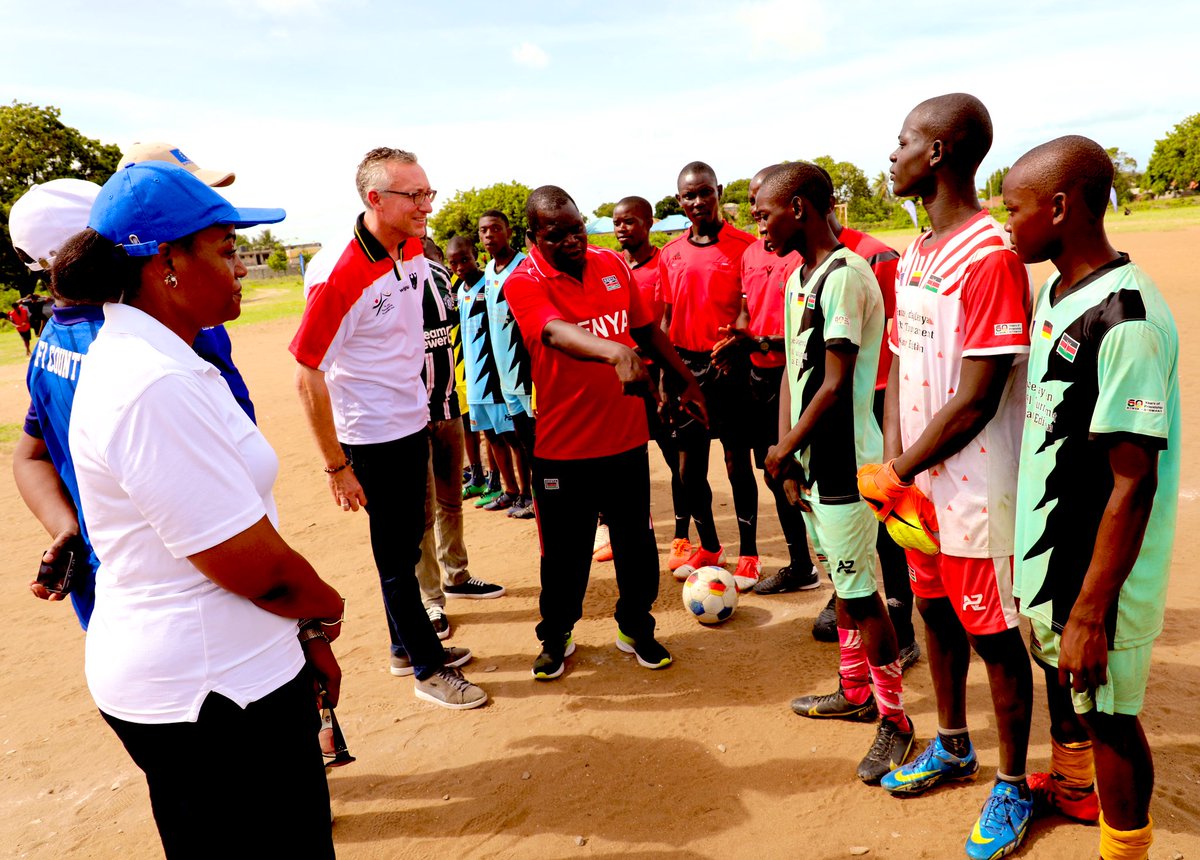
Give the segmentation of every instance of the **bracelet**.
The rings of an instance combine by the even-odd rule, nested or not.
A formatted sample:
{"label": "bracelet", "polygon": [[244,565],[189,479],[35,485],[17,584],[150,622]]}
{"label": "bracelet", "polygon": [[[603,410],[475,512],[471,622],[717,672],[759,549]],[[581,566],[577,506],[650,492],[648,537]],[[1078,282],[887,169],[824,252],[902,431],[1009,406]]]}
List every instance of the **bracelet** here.
{"label": "bracelet", "polygon": [[351,465],[349,458],[342,464],[335,467],[324,467],[322,471],[328,475],[332,475],[342,471]]}
{"label": "bracelet", "polygon": [[302,644],[315,639],[319,639],[329,643],[329,638],[322,629],[311,627],[307,627],[300,630],[298,636],[299,642]]}
{"label": "bracelet", "polygon": [[345,598],[341,598],[342,602],[342,611],[340,617],[332,620],[315,618],[309,618],[299,619],[298,624],[301,630],[308,629],[318,629],[319,626],[328,627],[336,626],[344,622],[345,614]]}

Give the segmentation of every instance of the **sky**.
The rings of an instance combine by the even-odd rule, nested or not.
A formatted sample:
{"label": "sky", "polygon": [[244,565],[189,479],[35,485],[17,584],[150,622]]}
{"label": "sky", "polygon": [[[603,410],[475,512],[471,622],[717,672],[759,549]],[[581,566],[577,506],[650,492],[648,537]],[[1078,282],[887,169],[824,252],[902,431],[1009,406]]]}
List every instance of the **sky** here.
{"label": "sky", "polygon": [[1033,146],[1065,133],[1083,134],[1127,152],[1144,168],[1156,140],[1200,107],[1199,78],[1190,52],[1170,35],[1198,31],[1200,4],[1192,2],[988,2],[761,0],[629,2],[625,0],[412,3],[407,0],[177,0],[167,3],[0,0],[5,49],[0,55],[0,103],[19,101],[61,108],[63,122],[104,143],[169,140],[202,166],[237,172],[237,182],[221,192],[241,206],[283,206],[290,216],[272,232],[288,242],[344,243],[362,206],[353,187],[355,166],[368,149],[386,144],[416,152],[442,202],[459,190],[515,180],[532,187],[550,183],[566,188],[586,215],[599,204],[635,193],[654,202],[673,192],[678,169],[694,159],[709,162],[723,182],[751,175],[767,163],[828,155],[857,164],[871,179],[886,169],[902,120],[918,101],[947,92],[968,91],[983,100],[994,118],[995,142],[980,171],[980,181]]}

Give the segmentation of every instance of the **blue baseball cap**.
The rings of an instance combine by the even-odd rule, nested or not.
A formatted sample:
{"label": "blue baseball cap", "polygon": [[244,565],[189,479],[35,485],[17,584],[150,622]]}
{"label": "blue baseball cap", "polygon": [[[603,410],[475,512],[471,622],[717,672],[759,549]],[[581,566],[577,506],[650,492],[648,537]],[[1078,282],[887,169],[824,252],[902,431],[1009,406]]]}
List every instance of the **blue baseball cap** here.
{"label": "blue baseball cap", "polygon": [[171,242],[216,224],[230,224],[238,229],[281,222],[287,215],[283,209],[235,207],[214,190],[184,168],[161,161],[146,161],[120,170],[105,183],[91,211],[88,226],[122,248],[129,256],[148,257],[157,254],[159,243]]}

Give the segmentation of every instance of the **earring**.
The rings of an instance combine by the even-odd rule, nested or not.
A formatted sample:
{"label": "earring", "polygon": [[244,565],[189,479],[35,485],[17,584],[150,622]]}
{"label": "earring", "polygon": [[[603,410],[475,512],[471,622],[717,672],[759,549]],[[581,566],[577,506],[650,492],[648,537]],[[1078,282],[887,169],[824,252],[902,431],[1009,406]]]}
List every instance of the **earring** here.
{"label": "earring", "polygon": [[164,283],[169,287],[173,289],[178,286],[178,281],[175,274],[168,272],[164,278]]}

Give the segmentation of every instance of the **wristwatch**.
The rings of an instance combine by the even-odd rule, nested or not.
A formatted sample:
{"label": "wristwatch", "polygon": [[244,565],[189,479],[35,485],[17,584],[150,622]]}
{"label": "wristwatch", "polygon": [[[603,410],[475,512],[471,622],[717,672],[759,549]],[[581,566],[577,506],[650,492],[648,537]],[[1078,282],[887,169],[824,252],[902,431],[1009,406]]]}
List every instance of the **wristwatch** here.
{"label": "wristwatch", "polygon": [[757,338],[759,351],[764,354],[768,354],[771,350],[771,344],[769,338],[766,336],[760,336]]}

